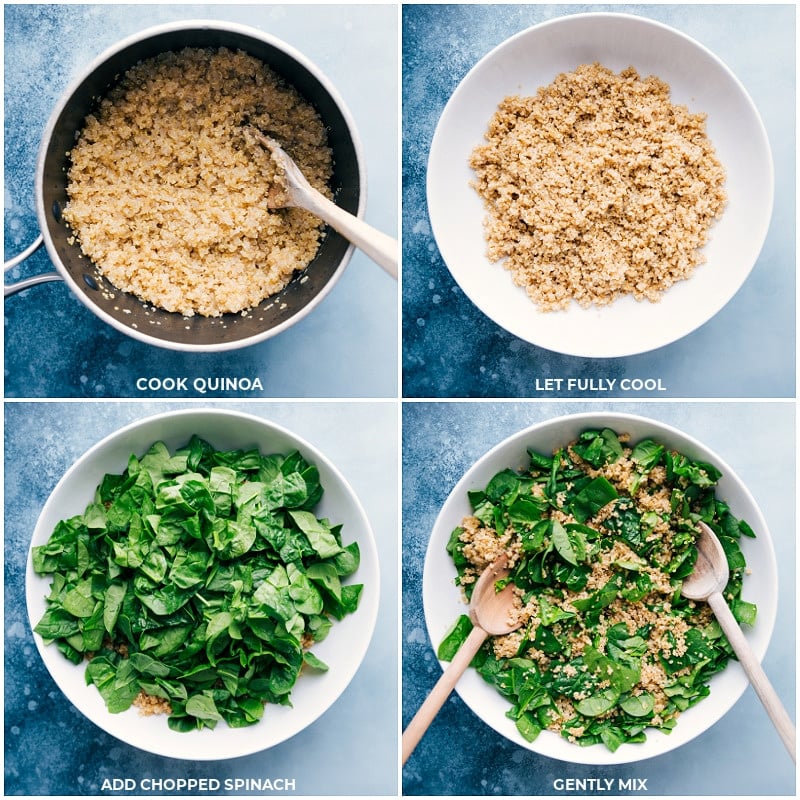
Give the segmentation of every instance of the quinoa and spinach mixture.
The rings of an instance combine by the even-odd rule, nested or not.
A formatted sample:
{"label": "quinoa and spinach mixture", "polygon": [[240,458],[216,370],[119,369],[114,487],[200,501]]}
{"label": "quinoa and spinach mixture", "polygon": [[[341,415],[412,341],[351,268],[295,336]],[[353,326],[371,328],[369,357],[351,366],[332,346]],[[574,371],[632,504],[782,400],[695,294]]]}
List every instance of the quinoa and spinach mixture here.
{"label": "quinoa and spinach mixture", "polygon": [[[754,624],[757,607],[741,599],[742,578],[747,566],[738,540],[755,535],[746,522],[735,518],[714,491],[721,474],[712,464],[695,461],[648,438],[631,445],[627,436],[607,429],[585,431],[575,442],[549,456],[529,450],[529,468],[520,472],[508,469],[495,475],[484,490],[469,493],[473,514],[452,532],[447,548],[457,566],[457,581],[468,600],[478,575],[502,553],[508,554],[522,627],[509,635],[490,637],[472,663],[482,677],[512,703],[508,713],[525,739],[532,742],[543,730],[550,730],[581,746],[602,743],[612,752],[626,742],[644,742],[647,728],[671,731],[679,714],[709,694],[709,678],[724,668],[734,654],[708,606],[681,597],[682,579],[691,573],[696,557],[697,521],[705,521],[719,537],[727,556],[731,576],[724,595],[739,623]],[[439,646],[439,658],[449,661],[472,627],[465,614]]]}
{"label": "quinoa and spinach mixture", "polygon": [[335,622],[358,608],[363,585],[343,582],[360,566],[358,542],[343,546],[340,526],[315,516],[314,510],[323,493],[318,470],[298,453],[263,455],[256,449],[220,451],[196,435],[174,454],[158,441],[140,458],[132,455],[123,474],[106,474],[83,514],[59,522],[46,545],[35,547],[32,556],[35,573],[53,577],[46,611],[34,630],[77,665],[86,660],[86,682],[97,687],[110,712],[122,712],[134,705],[144,714],[167,713],[169,728],[180,731],[216,726],[222,719],[231,727],[245,727],[261,720],[266,703],[290,705],[290,693],[303,668],[324,672],[328,668],[309,648],[326,637]]}

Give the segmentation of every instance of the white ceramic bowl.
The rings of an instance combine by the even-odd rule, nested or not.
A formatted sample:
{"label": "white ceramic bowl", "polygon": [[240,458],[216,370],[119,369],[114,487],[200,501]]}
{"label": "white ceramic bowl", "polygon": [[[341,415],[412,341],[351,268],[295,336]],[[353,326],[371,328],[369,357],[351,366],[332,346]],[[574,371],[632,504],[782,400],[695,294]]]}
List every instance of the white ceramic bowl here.
{"label": "white ceramic bowl", "polygon": [[[362,662],[375,626],[379,600],[379,569],[373,533],[361,504],[349,484],[322,452],[292,433],[261,418],[225,410],[195,409],[153,416],[128,425],[99,442],[76,461],[53,490],[38,519],[31,546],[45,544],[58,521],[83,512],[104,474],[123,471],[131,454],[142,455],[154,441],[162,440],[171,448],[185,444],[194,432],[219,449],[259,448],[262,453],[287,452],[296,449],[319,469],[324,494],[315,514],[343,525],[342,534],[345,544],[357,540],[361,553],[360,569],[346,581],[365,584],[358,611],[335,623],[328,637],[314,647],[314,653],[329,665],[328,672],[303,672],[291,693],[292,706],[267,705],[263,719],[254,726],[234,729],[222,723],[214,729],[182,733],[169,730],[165,716],[142,717],[134,707],[120,714],[109,713],[97,689],[84,683],[85,664],[73,665],[53,646],[45,646],[39,634],[33,634],[41,657],[59,688],[81,713],[108,733],[129,744],[163,756],[199,761],[233,758],[267,749],[297,734],[321,716],[345,690]],[[26,598],[31,627],[35,626],[45,611],[45,595],[49,592],[50,578],[34,574],[29,555],[26,578]]]}
{"label": "white ceramic bowl", "polygon": [[[687,35],[643,17],[612,13],[590,13],[567,16],[537,25],[512,37],[487,54],[463,79],[444,109],[431,143],[427,179],[427,197],[432,228],[439,250],[452,275],[469,299],[497,324],[526,341],[560,353],[589,357],[617,357],[653,350],[689,334],[716,314],[737,292],[754,266],[767,233],[773,205],[773,167],[768,138],[757,110],[738,78],[713,54]],[[656,74],[670,85],[672,102],[687,105],[690,111],[707,113],[707,132],[727,173],[726,190],[729,199],[723,217],[715,223],[704,251],[707,261],[688,279],[670,288],[658,303],[638,302],[628,295],[603,308],[582,309],[575,304],[561,312],[540,312],[501,264],[488,261],[483,230],[484,210],[482,201],[469,184],[475,177],[467,162],[474,147],[483,142],[490,119],[504,96],[533,94],[561,73],[596,61],[618,72],[632,64],[642,75]]]}
{"label": "white ceramic bowl", "polygon": [[[633,442],[651,437],[691,457],[715,464],[723,474],[715,494],[729,504],[734,515],[747,521],[756,533],[756,539],[743,538],[740,543],[752,574],[745,577],[742,598],[758,605],[757,624],[744,632],[759,661],[764,656],[773,630],[777,608],[777,568],[771,539],[764,518],[751,494],[729,466],[703,444],[674,428],[651,419],[620,413],[583,413],[548,420],[513,435],[482,456],[467,472],[454,488],[442,508],[435,523],[425,558],[423,580],[423,605],[428,633],[433,646],[437,647],[460,614],[467,613],[460,590],[454,583],[456,570],[445,548],[450,534],[471,511],[467,491],[483,489],[494,474],[506,468],[521,469],[528,465],[527,447],[547,454],[574,440],[585,429],[607,427],[630,434]],[[731,662],[725,670],[712,678],[710,695],[679,716],[676,728],[670,734],[648,729],[646,743],[624,744],[613,754],[602,744],[583,747],[571,744],[554,732],[544,730],[534,742],[528,742],[519,734],[513,721],[506,717],[510,704],[471,668],[460,680],[456,690],[467,705],[480,719],[508,739],[532,751],[568,762],[605,765],[627,763],[660,755],[687,743],[717,722],[735,704],[749,683],[738,662]]]}

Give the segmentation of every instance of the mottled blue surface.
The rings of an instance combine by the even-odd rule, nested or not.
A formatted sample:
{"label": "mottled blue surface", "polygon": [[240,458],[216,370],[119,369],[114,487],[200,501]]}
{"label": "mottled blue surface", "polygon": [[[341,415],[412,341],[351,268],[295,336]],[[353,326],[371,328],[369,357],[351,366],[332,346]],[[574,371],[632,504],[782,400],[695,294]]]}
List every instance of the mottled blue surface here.
{"label": "mottled blue surface", "polygon": [[[671,753],[636,764],[607,767],[572,765],[532,753],[506,740],[481,722],[455,694],[448,700],[403,770],[403,790],[406,795],[553,795],[555,778],[646,778],[648,794],[656,796],[750,795],[795,795],[795,769],[755,694],[749,688],[731,711],[705,734]],[[424,555],[435,518],[453,486],[480,456],[510,435],[537,422],[565,414],[597,409],[596,405],[575,402],[527,403],[406,403],[403,412],[403,689],[402,718],[405,727],[441,673],[426,631],[421,600],[421,581]],[[792,716],[795,705],[795,429],[794,403],[619,403],[612,409],[654,418],[679,428],[715,450],[748,486],[764,514],[773,539],[779,568],[779,596],[776,626],[763,666]]]}
{"label": "mottled blue surface", "polygon": [[361,500],[374,531],[381,570],[381,593],[378,623],[368,653],[349,687],[322,717],[304,731],[268,751],[233,760],[195,763],[158,757],[117,741],[86,720],[62,695],[42,663],[35,646],[26,613],[24,583],[26,557],[33,528],[47,498],[67,468],[95,442],[133,420],[186,406],[179,403],[5,403],[5,686],[5,795],[98,795],[105,778],[295,778],[297,795],[397,795],[398,596],[397,563],[397,408],[391,403],[230,403],[225,406],[272,420],[318,447],[337,466]]}
{"label": "mottled blue surface", "polygon": [[[90,61],[122,38],[153,25],[180,19],[204,18],[228,20],[256,27],[286,41],[318,65],[337,88],[354,117],[364,148],[368,182],[367,222],[394,236],[397,230],[397,95],[397,9],[391,6],[215,5],[25,5],[5,6],[5,259],[20,253],[38,234],[34,196],[36,158],[42,131],[61,94]],[[363,254],[356,252],[340,281],[314,312],[275,339],[227,353],[190,355],[164,350],[133,340],[105,324],[79,302],[62,282],[45,284],[8,299],[5,304],[5,395],[9,397],[135,397],[155,395],[137,390],[135,382],[138,377],[234,376],[260,379],[264,391],[216,394],[243,397],[394,397],[398,390],[398,313],[397,284]],[[7,282],[54,269],[42,249],[7,277]],[[195,397],[192,392],[156,392],[155,396]]]}
{"label": "mottled blue surface", "polygon": [[[407,397],[545,397],[533,387],[536,377],[661,378],[667,390],[657,397],[793,397],[795,393],[795,184],[795,10],[794,5],[534,5],[500,4],[492,5],[407,5],[403,7],[403,394]],[[701,41],[733,70],[753,98],[767,129],[776,166],[775,210],[767,241],[752,274],[732,301],[706,325],[678,342],[649,353],[621,359],[585,359],[557,354],[526,343],[503,330],[476,308],[454,282],[435,245],[427,213],[425,178],[430,142],[444,106],[466,73],[488,52],[514,34],[540,22],[567,14],[605,10],[640,14],[666,23]]]}

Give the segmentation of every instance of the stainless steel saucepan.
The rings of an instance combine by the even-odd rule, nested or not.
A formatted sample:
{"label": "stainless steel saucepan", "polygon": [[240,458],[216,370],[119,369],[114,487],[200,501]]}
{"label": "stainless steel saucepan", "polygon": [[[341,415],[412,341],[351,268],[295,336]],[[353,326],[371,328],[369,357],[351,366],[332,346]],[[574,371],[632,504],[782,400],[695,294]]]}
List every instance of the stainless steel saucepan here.
{"label": "stainless steel saucepan", "polygon": [[173,23],[150,28],[121,41],[97,58],[64,94],[47,124],[39,150],[35,185],[37,217],[41,233],[37,241],[5,265],[6,271],[20,263],[44,244],[56,271],[5,286],[5,296],[13,295],[33,285],[52,280],[64,280],[77,297],[101,319],[131,337],[164,348],[187,351],[222,351],[250,345],[278,334],[305,316],[324,298],[344,271],[354,249],[350,243],[334,230],[327,228],[319,251],[307,269],[295,276],[285,289],[245,315],[229,314],[217,318],[191,317],[154,308],[109,286],[82,252],[60,213],[67,203],[66,180],[70,150],[87,117],[124,73],[139,61],[186,47],[225,47],[242,50],[264,62],[315,107],[327,129],[334,160],[332,187],[336,204],[351,213],[362,217],[366,199],[366,182],[361,144],[351,116],[338,92],[319,68],[290,46],[261,31],[233,23],[201,20]]}

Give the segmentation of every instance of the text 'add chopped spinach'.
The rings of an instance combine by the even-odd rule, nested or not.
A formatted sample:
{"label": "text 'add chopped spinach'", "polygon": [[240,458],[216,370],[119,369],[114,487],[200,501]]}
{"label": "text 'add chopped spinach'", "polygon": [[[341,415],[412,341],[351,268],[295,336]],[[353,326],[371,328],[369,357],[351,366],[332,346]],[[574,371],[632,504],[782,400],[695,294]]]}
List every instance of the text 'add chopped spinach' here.
{"label": "text 'add chopped spinach'", "polygon": [[290,693],[302,669],[327,670],[327,666],[310,651],[313,644],[325,638],[335,621],[357,610],[363,585],[343,582],[359,568],[359,544],[343,545],[340,527],[315,516],[314,510],[323,493],[318,470],[297,452],[266,456],[255,450],[219,451],[197,436],[173,454],[159,441],[140,459],[132,455],[123,474],[106,474],[84,514],[59,522],[46,545],[33,548],[33,567],[37,574],[53,576],[46,612],[34,630],[76,664],[87,658],[86,681],[95,685],[112,713],[137,705],[146,713],[167,712],[169,728],[180,731],[216,726],[221,719],[234,728],[259,722],[266,703],[290,705]]}
{"label": "text 'add chopped spinach'", "polygon": [[[698,521],[707,523],[723,543],[731,573],[724,595],[739,623],[754,625],[757,608],[740,597],[745,564],[739,538],[755,535],[747,523],[734,517],[714,490],[722,474],[712,465],[688,458],[649,438],[632,445],[624,435],[605,429],[585,431],[575,442],[550,456],[529,450],[529,468],[519,472],[507,469],[494,476],[483,491],[469,492],[473,514],[452,532],[447,548],[457,566],[458,582],[468,600],[478,574],[503,551],[512,566],[511,579],[518,587],[522,628],[509,635],[490,638],[472,664],[511,704],[508,714],[525,740],[532,741],[544,730],[551,730],[580,745],[604,744],[612,752],[624,743],[645,741],[647,728],[671,731],[679,714],[709,694],[709,679],[725,667],[734,654],[708,606],[681,597],[682,580],[691,573],[697,556]],[[448,661],[469,633],[472,625],[464,614],[439,647],[439,657]]]}

